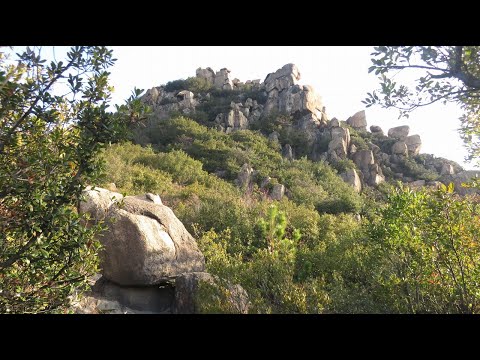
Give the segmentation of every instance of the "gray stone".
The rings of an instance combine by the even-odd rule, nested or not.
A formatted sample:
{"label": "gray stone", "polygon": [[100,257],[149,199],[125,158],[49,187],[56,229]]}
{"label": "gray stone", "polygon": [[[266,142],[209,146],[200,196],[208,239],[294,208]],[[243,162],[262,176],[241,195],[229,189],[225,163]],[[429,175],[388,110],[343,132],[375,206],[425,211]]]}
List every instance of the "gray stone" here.
{"label": "gray stone", "polygon": [[144,100],[148,103],[152,105],[156,103],[158,99],[160,94],[157,88],[156,87],[150,88],[152,89],[147,90],[145,95]]}
{"label": "gray stone", "polygon": [[350,143],[350,134],[348,128],[338,127],[332,127],[330,130],[331,139],[333,139],[329,142],[328,149],[328,153],[331,159],[333,160],[337,157],[344,160],[347,156]]}
{"label": "gray stone", "polygon": [[420,152],[421,147],[422,143],[421,139],[419,135],[412,135],[407,137],[406,136],[405,142],[407,146],[408,150],[408,153],[413,156],[418,155]]}
{"label": "gray stone", "polygon": [[374,154],[374,155],[378,155],[382,152],[381,151],[380,147],[370,142],[369,144],[368,142],[369,149],[371,149]]}
{"label": "gray stone", "polygon": [[[107,229],[98,237],[103,246],[100,256],[102,272],[106,279],[125,286],[150,285],[161,284],[183,273],[191,271],[203,271],[205,265],[203,255],[198,248],[196,242],[170,208],[166,206],[137,198],[132,196],[126,196],[121,204],[115,203],[111,204],[107,212],[106,221]],[[81,212],[88,212],[92,214],[100,214],[95,220],[105,218],[102,214],[104,202],[99,201],[97,206],[81,207]],[[87,189],[86,196],[92,204],[96,192]]]}
{"label": "gray stone", "polygon": [[215,72],[209,67],[205,68],[207,69],[198,68],[196,71],[196,77],[202,78],[206,80],[207,80],[207,82],[213,85],[215,80]]}
{"label": "gray stone", "polygon": [[401,155],[406,156],[408,153],[408,149],[406,143],[403,141],[398,141],[392,145],[392,150],[391,148],[392,154],[398,155]]}
{"label": "gray stone", "polygon": [[267,100],[263,109],[263,114],[267,115],[273,112],[285,113],[290,115],[297,114],[304,115],[309,114],[314,117],[314,121],[318,126],[321,122],[321,120],[326,118],[322,112],[323,106],[321,97],[317,94],[311,86],[301,86],[296,84],[300,77],[299,72],[295,65],[291,64],[287,64],[276,72],[268,75],[265,80],[265,89],[268,94]]}
{"label": "gray stone", "polygon": [[275,89],[281,91],[287,89],[291,86],[296,84],[300,79],[300,73],[297,68],[295,64],[286,64],[280,69],[273,73],[268,74],[264,82],[266,91],[269,92]]}
{"label": "gray stone", "polygon": [[367,126],[366,115],[364,110],[363,110],[356,113],[352,116],[347,119],[347,124],[354,128],[354,129],[362,131],[366,131]]}
{"label": "gray stone", "polygon": [[182,101],[183,100],[193,100],[194,98],[194,93],[190,91],[186,90],[183,90],[177,93],[177,97],[180,97]]}
{"label": "gray stone", "polygon": [[384,135],[384,133],[381,127],[376,125],[372,125],[371,127],[370,125],[370,131],[375,134],[379,134]]}
{"label": "gray stone", "polygon": [[89,185],[83,192],[84,201],[81,202],[79,209],[80,213],[90,213],[94,220],[104,220],[108,216],[108,212],[112,205],[122,200],[123,196],[122,194],[105,189],[97,187],[93,188]]}
{"label": "gray stone", "polygon": [[337,158],[341,159],[345,159],[347,156],[347,145],[346,141],[342,138],[340,137],[336,137],[329,142],[328,149],[328,154],[330,159],[334,161]]}
{"label": "gray stone", "polygon": [[362,187],[360,178],[358,175],[357,171],[354,169],[348,169],[347,171],[341,174],[340,175],[343,180],[347,183],[351,185],[355,190],[358,194],[361,191]]}
{"label": "gray stone", "polygon": [[[202,300],[200,294],[201,284],[205,284],[222,293],[227,293],[227,305],[229,308],[229,313],[239,313],[244,314],[248,313],[249,305],[248,295],[244,289],[239,285],[232,285],[208,273],[202,272],[193,272],[178,277],[175,281],[175,301],[174,312],[178,314],[191,314],[202,313]],[[211,296],[218,298],[218,294],[208,294]],[[203,300],[208,302],[208,298]]]}
{"label": "gray stone", "polygon": [[100,313],[117,314],[123,314],[123,310],[121,304],[117,301],[112,300],[100,299],[97,303],[96,307],[97,309]]}
{"label": "gray stone", "polygon": [[247,129],[248,127],[248,120],[242,112],[237,108],[233,109],[228,113],[227,122],[228,126],[232,127],[234,131],[235,130]]}
{"label": "gray stone", "polygon": [[444,163],[442,166],[440,173],[442,175],[452,175],[454,174],[454,170],[452,165],[450,164]]}
{"label": "gray stone", "polygon": [[338,119],[337,118],[333,118],[330,122],[330,127],[340,127],[340,124]]}
{"label": "gray stone", "polygon": [[367,183],[372,186],[377,186],[381,183],[385,181],[385,177],[383,176],[382,171],[379,165],[374,163],[369,165],[369,170],[367,178]]}
{"label": "gray stone", "polygon": [[406,139],[408,135],[410,129],[408,125],[402,125],[404,126],[393,127],[395,128],[390,128],[388,131],[388,137],[394,138],[402,141]]}
{"label": "gray stone", "polygon": [[354,146],[353,142],[350,146],[350,152],[349,150],[350,155],[352,155],[356,153],[357,152],[357,148],[355,144]]}
{"label": "gray stone", "polygon": [[282,155],[285,159],[289,160],[293,160],[293,151],[291,146],[289,145],[291,144],[287,144],[283,147],[282,151]]}
{"label": "gray stone", "polygon": [[123,308],[129,308],[135,310],[152,313],[163,313],[170,310],[172,308],[174,299],[174,289],[171,285],[165,286],[127,287],[118,285],[102,277],[95,284],[92,288],[92,295],[98,298],[99,297],[104,298],[117,303]]}
{"label": "gray stone", "polygon": [[146,194],[134,196],[137,198],[146,201],[152,202],[156,204],[162,204],[162,202],[160,197],[158,194],[146,193]]}
{"label": "gray stone", "polygon": [[271,199],[280,201],[283,197],[285,193],[285,186],[281,184],[275,184],[272,189],[270,196]]}
{"label": "gray stone", "polygon": [[216,72],[213,83],[214,87],[219,89],[228,90],[233,90],[234,86],[232,81],[230,78],[230,70],[224,68]]}
{"label": "gray stone", "polygon": [[369,165],[374,164],[374,159],[373,152],[370,150],[358,150],[353,156],[353,160],[356,165],[362,170],[364,170],[369,169]]}

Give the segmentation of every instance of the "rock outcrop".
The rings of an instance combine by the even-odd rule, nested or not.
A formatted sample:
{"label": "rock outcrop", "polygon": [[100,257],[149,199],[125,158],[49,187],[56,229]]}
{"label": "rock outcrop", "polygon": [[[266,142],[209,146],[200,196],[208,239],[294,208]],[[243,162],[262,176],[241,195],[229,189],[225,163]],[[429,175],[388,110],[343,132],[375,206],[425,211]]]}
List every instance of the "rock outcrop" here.
{"label": "rock outcrop", "polygon": [[354,188],[357,193],[360,193],[362,188],[360,177],[358,175],[357,171],[354,169],[348,169],[348,170],[340,175],[345,182],[349,184]]}
{"label": "rock outcrop", "polygon": [[123,198],[121,203],[111,199],[119,197],[117,193],[113,193],[103,189],[89,189],[85,191],[86,203],[80,206],[80,212],[90,212],[95,220],[105,219],[107,224],[108,228],[99,239],[104,248],[100,255],[102,272],[105,278],[120,285],[127,286],[140,286],[161,284],[183,273],[195,271],[203,271],[205,266],[203,254],[199,250],[195,241],[175,215],[171,209],[162,204],[130,196]]}
{"label": "rock outcrop", "polygon": [[388,137],[394,138],[399,140],[403,141],[407,138],[410,129],[408,125],[397,126],[399,127],[390,128],[388,131]]}
{"label": "rock outcrop", "polygon": [[[188,89],[171,92],[166,91],[164,86],[156,87],[149,90],[144,97],[145,101],[154,107],[157,117],[165,116],[171,111],[178,111],[185,114],[195,114],[199,104],[214,100],[215,96],[220,96],[213,107],[219,109],[218,113],[210,114],[209,123],[218,130],[228,133],[251,128],[257,129],[271,126],[270,122],[279,123],[281,128],[295,131],[295,136],[301,137],[306,151],[290,141],[285,141],[276,130],[269,134],[269,140],[279,144],[284,159],[293,160],[295,153],[306,153],[308,157],[314,161],[327,161],[333,164],[351,160],[357,165],[355,170],[361,185],[377,186],[387,178],[409,183],[415,182],[415,173],[407,175],[410,171],[431,172],[427,178],[438,178],[442,181],[447,182],[447,177],[464,171],[458,164],[423,154],[419,157],[422,144],[420,136],[416,134],[410,135],[410,127],[406,125],[389,128],[387,137],[379,125],[370,125],[371,134],[367,135],[367,120],[365,110],[360,110],[348,118],[345,122],[333,117],[330,121],[322,100],[311,86],[300,84],[301,76],[298,67],[294,64],[287,64],[273,72],[268,74],[263,82],[259,80],[248,80],[243,82],[236,78],[232,78],[230,70],[223,68],[216,72],[210,68],[198,68],[195,76],[203,80],[222,95],[215,95],[215,91],[196,94]],[[243,168],[236,185],[252,187],[252,174],[248,175]],[[232,95],[233,100],[229,105],[222,103],[221,98],[227,96],[229,90],[237,90]],[[352,142],[349,129],[354,129],[356,139]],[[242,89],[248,90],[248,95],[241,93]],[[241,180],[243,176],[250,177],[248,181]],[[413,170],[416,166],[411,161],[418,163],[418,170]],[[349,173],[348,178],[354,179],[353,173]],[[365,142],[359,141],[358,137],[365,138]],[[348,180],[353,184],[359,181]],[[424,186],[429,186],[427,181]]]}
{"label": "rock outcrop", "polygon": [[418,155],[420,152],[421,147],[422,143],[421,139],[419,135],[410,135],[412,136],[407,136],[405,139],[405,143],[407,146],[408,150],[408,154],[414,156],[414,155]]}
{"label": "rock outcrop", "polygon": [[365,131],[367,130],[367,126],[366,115],[364,110],[363,110],[354,114],[354,115],[347,119],[346,123],[356,130]]}

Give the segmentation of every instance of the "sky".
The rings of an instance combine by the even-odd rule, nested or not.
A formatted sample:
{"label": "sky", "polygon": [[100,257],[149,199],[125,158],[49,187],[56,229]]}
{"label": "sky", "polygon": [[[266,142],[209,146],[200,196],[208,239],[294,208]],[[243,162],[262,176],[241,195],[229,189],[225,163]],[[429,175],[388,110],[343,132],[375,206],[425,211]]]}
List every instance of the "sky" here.
{"label": "sky", "polygon": [[[467,169],[475,169],[474,164],[463,162],[467,152],[457,130],[459,126],[460,109],[454,104],[443,105],[438,103],[415,110],[408,119],[398,119],[398,110],[375,107],[366,108],[362,102],[367,93],[377,88],[379,82],[375,75],[368,73],[373,47],[321,46],[301,46],[295,47],[267,46],[169,46],[147,47],[125,47],[113,46],[113,53],[117,61],[111,69],[111,83],[115,89],[111,103],[120,104],[129,96],[134,87],[146,90],[173,80],[184,79],[195,75],[196,69],[210,67],[215,71],[225,67],[231,70],[231,78],[237,78],[243,81],[257,79],[263,81],[268,74],[275,71],[288,63],[296,64],[301,74],[300,85],[310,85],[321,95],[329,117],[344,120],[358,111],[365,110],[368,125],[380,125],[386,134],[388,129],[395,126],[410,125],[410,135],[417,134],[421,136],[422,142],[421,153],[429,153],[455,161]],[[55,47],[57,60],[69,49],[64,47]]]}

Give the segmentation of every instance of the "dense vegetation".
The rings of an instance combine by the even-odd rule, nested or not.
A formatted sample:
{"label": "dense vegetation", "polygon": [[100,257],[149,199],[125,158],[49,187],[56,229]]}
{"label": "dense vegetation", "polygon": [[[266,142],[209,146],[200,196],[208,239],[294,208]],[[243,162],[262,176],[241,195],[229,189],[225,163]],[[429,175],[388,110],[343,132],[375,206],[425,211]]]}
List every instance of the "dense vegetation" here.
{"label": "dense vegetation", "polygon": [[[260,133],[248,130],[227,134],[210,129],[184,117],[177,117],[160,122],[155,132],[149,129],[152,145],[145,147],[128,143],[113,145],[102,154],[107,167],[104,185],[113,181],[120,191],[131,194],[149,191],[159,193],[164,203],[171,207],[187,228],[196,238],[206,258],[208,271],[232,283],[241,284],[249,294],[252,313],[372,313],[410,313],[478,312],[478,241],[480,208],[473,198],[459,198],[448,189],[414,191],[387,185],[375,190],[370,188],[358,195],[340,179],[333,168],[325,162],[313,162],[305,158],[289,161],[282,159],[277,143],[270,141]],[[289,188],[288,197],[278,201],[271,201],[259,185],[264,176],[270,176]],[[249,164],[260,173],[252,188],[239,188],[234,181],[243,163]],[[201,309],[206,312],[232,312],[228,302],[214,301],[207,295]]]}
{"label": "dense vegetation", "polygon": [[[101,226],[85,227],[86,217],[78,214],[76,206],[81,199],[81,192],[87,184],[97,181],[100,171],[98,152],[109,143],[123,139],[127,132],[127,125],[139,119],[142,106],[138,99],[139,91],[124,105],[118,107],[115,115],[106,111],[111,89],[108,83],[108,69],[114,62],[112,51],[104,47],[74,47],[67,54],[67,59],[46,64],[37,51],[29,48],[21,54],[18,62],[9,64],[4,53],[0,51],[0,313],[31,313],[64,311],[68,306],[68,298],[75,289],[85,288],[88,284],[88,277],[97,271],[97,254],[100,244],[94,239]],[[64,97],[54,91],[54,85],[66,79],[67,85]]]}

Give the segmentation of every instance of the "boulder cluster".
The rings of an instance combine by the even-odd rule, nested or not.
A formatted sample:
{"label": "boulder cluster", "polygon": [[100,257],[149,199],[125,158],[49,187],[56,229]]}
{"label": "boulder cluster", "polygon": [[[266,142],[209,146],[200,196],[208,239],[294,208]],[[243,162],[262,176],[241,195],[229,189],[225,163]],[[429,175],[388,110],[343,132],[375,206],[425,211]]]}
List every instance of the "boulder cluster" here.
{"label": "boulder cluster", "polygon": [[[330,121],[321,98],[311,86],[298,84],[301,78],[300,72],[295,64],[286,64],[278,70],[267,75],[263,82],[257,80],[242,82],[236,78],[232,79],[230,70],[224,68],[216,72],[210,68],[196,70],[196,77],[204,80],[214,89],[225,91],[234,90],[238,92],[254,89],[263,94],[264,101],[260,102],[249,97],[243,101],[231,102],[228,110],[219,112],[216,116],[214,122],[216,129],[227,133],[248,128],[252,125],[272,117],[286,115],[293,119],[292,127],[304,136],[306,147],[311,148],[310,158],[315,161],[326,161],[333,164],[346,160],[352,160],[356,167],[347,170],[339,175],[359,192],[365,186],[377,186],[388,178],[393,178],[414,186],[436,186],[440,183],[454,182],[459,193],[464,194],[475,190],[461,188],[460,184],[472,176],[479,176],[478,172],[466,172],[457,164],[446,159],[436,158],[431,155],[423,154],[425,168],[439,175],[437,181],[418,180],[404,173],[405,158],[412,158],[420,154],[422,143],[420,136],[416,134],[410,134],[410,128],[406,125],[391,128],[385,133],[379,125],[373,125],[367,130],[367,121],[365,111],[359,111],[343,122],[333,117]],[[147,90],[144,100],[153,107],[158,118],[167,118],[172,110],[187,114],[194,113],[199,104],[210,100],[211,94],[195,94],[187,90],[166,92],[164,85]],[[238,175],[237,184],[247,188],[256,172],[246,163]],[[264,179],[266,192],[273,199],[280,199],[289,191],[280,184],[268,186],[270,180]],[[290,144],[282,144],[282,156],[288,160],[294,160],[295,151]],[[351,129],[367,139],[366,146],[358,147],[351,138]],[[279,134],[275,131],[267,135],[271,141],[279,142]]]}

